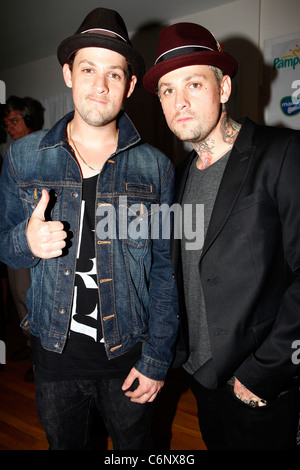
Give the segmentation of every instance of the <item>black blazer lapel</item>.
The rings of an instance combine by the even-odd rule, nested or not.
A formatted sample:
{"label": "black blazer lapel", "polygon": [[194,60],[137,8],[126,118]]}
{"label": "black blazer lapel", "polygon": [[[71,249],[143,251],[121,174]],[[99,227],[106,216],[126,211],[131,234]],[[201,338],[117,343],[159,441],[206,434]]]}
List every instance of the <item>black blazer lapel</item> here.
{"label": "black blazer lapel", "polygon": [[246,120],[245,124],[241,127],[240,134],[232,150],[222,178],[207,232],[203,248],[201,257],[203,257],[215,239],[220,233],[233,209],[236,202],[246,181],[251,164],[255,148],[252,144],[254,127],[250,120]]}
{"label": "black blazer lapel", "polygon": [[[176,169],[175,184],[175,189],[174,204],[181,204],[186,184],[188,177],[191,164],[196,155],[196,154],[193,150],[189,155],[183,162],[178,165]],[[171,240],[171,249],[170,251],[171,255],[171,259],[176,273],[177,273],[180,265],[181,251],[181,240],[173,237],[177,229],[173,225],[173,232]],[[177,218],[173,223],[176,224],[180,223],[180,218]],[[179,227],[179,234],[181,231]]]}

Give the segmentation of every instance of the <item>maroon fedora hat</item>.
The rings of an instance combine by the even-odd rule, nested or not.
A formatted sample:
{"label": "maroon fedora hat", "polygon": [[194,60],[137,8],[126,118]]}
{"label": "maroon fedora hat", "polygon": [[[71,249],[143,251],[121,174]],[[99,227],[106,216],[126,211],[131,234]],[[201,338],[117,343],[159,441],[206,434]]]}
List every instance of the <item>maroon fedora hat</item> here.
{"label": "maroon fedora hat", "polygon": [[224,74],[234,77],[238,69],[237,61],[227,53],[223,52],[219,43],[215,38],[212,33],[202,26],[192,23],[177,23],[162,30],[160,34],[160,39],[155,63],[145,74],[143,80],[143,84],[146,89],[153,94],[157,94],[157,81],[164,75],[176,69],[192,65],[208,65],[215,66],[223,70]]}
{"label": "maroon fedora hat", "polygon": [[78,50],[87,47],[98,47],[108,49],[119,53],[124,56],[131,65],[133,70],[133,74],[137,76],[138,80],[141,80],[144,73],[144,61],[138,51],[134,49],[129,39],[126,26],[121,16],[116,11],[104,8],[96,8],[88,14],[76,32],[71,36],[62,41],[58,48],[57,55],[61,65],[67,63],[71,55]]}

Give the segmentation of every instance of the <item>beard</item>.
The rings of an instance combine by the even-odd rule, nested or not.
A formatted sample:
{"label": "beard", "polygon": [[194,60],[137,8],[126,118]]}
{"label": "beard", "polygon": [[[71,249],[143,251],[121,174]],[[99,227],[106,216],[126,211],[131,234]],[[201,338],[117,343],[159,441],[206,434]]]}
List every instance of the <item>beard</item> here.
{"label": "beard", "polygon": [[104,126],[112,122],[118,117],[119,111],[116,111],[114,106],[110,103],[106,103],[102,111],[98,106],[89,106],[84,102],[80,102],[77,106],[75,105],[76,110],[85,123],[95,127],[99,127]]}
{"label": "beard", "polygon": [[170,124],[170,129],[181,141],[190,143],[191,144],[195,144],[203,141],[209,137],[209,136],[217,126],[221,117],[221,113],[216,116],[209,121],[199,120],[195,122],[193,126],[189,127],[179,126]]}
{"label": "beard", "polygon": [[209,133],[209,130],[205,129],[200,125],[196,127],[183,129],[179,129],[173,126],[170,126],[171,131],[182,141],[192,143],[190,144],[196,143],[205,139]]}
{"label": "beard", "polygon": [[77,110],[82,119],[88,124],[92,126],[97,127],[104,126],[114,121],[116,118],[118,114],[112,111],[107,111],[102,113],[96,112],[91,112],[83,110]]}

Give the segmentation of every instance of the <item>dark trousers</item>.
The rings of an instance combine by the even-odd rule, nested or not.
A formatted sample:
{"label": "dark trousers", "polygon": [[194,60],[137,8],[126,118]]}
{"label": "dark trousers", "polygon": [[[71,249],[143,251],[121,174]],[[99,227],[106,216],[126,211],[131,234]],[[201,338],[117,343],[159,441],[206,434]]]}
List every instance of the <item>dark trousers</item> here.
{"label": "dark trousers", "polygon": [[296,439],[299,420],[299,391],[298,387],[283,394],[275,400],[262,407],[253,408],[249,405],[242,402],[234,395],[232,386],[228,385],[215,390],[208,390],[203,387],[194,379],[190,377],[191,388],[197,400],[199,425],[203,440],[209,450],[296,450]]}
{"label": "dark trousers", "polygon": [[102,417],[112,441],[115,450],[132,450],[151,449],[152,443],[152,433],[153,403],[139,404],[131,402],[121,389],[123,383],[126,377],[119,379],[102,379],[98,381],[82,380],[50,382],[41,380],[37,370],[36,375],[36,406],[40,422],[45,430],[50,450],[85,450],[89,448],[89,433],[92,408],[96,406]]}

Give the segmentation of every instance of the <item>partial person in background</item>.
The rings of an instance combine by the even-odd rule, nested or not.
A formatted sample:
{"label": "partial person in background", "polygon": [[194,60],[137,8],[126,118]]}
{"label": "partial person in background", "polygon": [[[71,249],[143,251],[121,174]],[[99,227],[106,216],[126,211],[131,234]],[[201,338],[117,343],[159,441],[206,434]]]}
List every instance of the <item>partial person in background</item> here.
{"label": "partial person in background", "polygon": [[164,29],[161,33],[156,62],[144,76],[144,87],[152,93],[158,94],[167,123],[174,134],[181,140],[191,143],[194,150],[177,168],[175,203],[180,203],[184,213],[189,209],[195,232],[195,241],[190,237],[185,226],[181,227],[182,239],[173,237],[172,253],[179,294],[183,350],[178,347],[177,364],[182,364],[187,372],[198,404],[198,413],[201,432],[208,449],[253,450],[295,449],[299,415],[299,360],[293,360],[293,343],[300,340],[300,245],[299,238],[300,216],[300,132],[257,125],[248,118],[235,122],[227,113],[226,105],[231,93],[231,81],[239,69],[235,59],[223,50],[213,35],[204,27],[191,23],[179,23]]}
{"label": "partial person in background", "polygon": [[[40,102],[30,97],[21,98],[16,96],[10,96],[5,105],[1,105],[3,122],[8,134],[14,141],[43,128],[44,120],[44,109]],[[30,269],[13,269],[7,266],[8,280],[11,293],[20,321],[24,319],[27,314],[26,299],[27,291],[30,284]],[[26,343],[25,347],[11,354],[10,360],[16,361],[28,359],[30,355],[30,332],[23,332],[26,336]],[[24,376],[24,380],[30,382],[34,381],[33,369],[31,366]]]}
{"label": "partial person in background", "polygon": [[4,123],[8,133],[14,141],[16,140],[38,130],[42,129],[44,124],[44,109],[39,101],[29,97],[22,98],[12,95],[8,99],[5,105],[1,105],[2,109]]}

